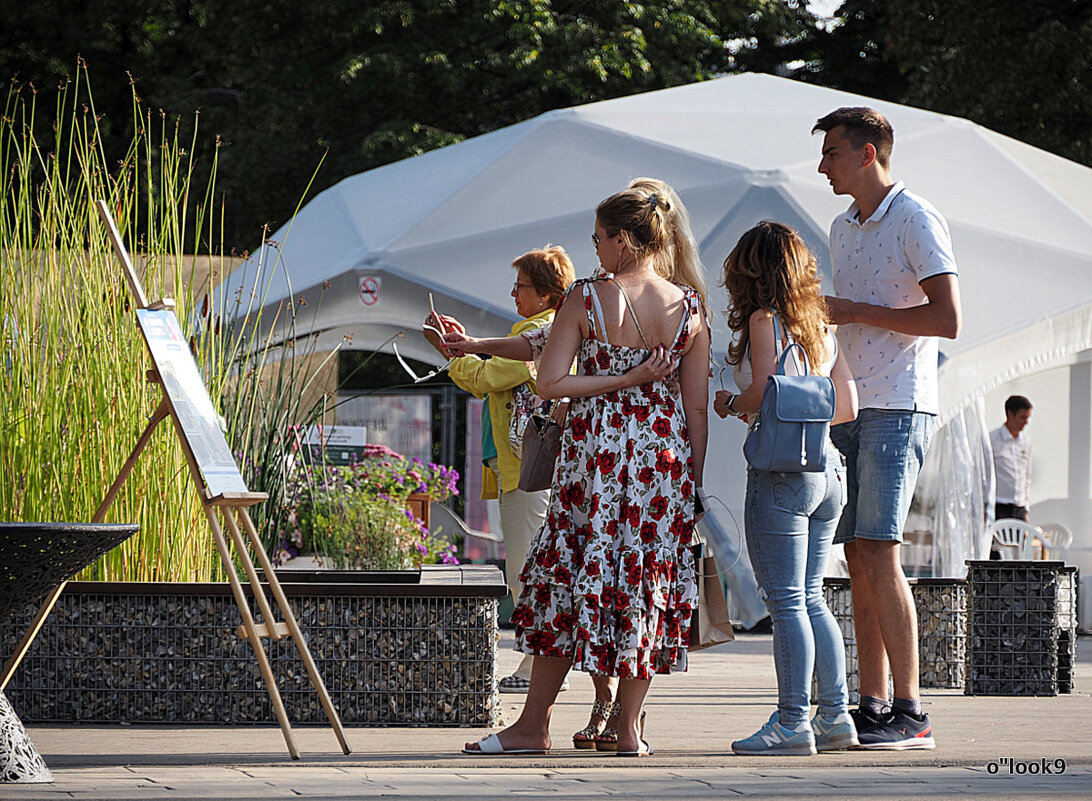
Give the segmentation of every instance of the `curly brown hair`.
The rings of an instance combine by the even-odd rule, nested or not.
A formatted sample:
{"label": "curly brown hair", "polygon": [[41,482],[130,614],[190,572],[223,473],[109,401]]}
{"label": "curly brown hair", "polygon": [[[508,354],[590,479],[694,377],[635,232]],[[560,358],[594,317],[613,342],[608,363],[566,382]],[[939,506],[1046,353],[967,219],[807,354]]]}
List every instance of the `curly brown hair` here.
{"label": "curly brown hair", "polygon": [[778,315],[793,337],[803,348],[814,370],[826,358],[824,340],[829,321],[827,309],[822,297],[817,263],[814,255],[792,227],[777,222],[763,221],[743,234],[725,261],[722,284],[729,293],[730,301],[727,317],[728,327],[739,336],[728,349],[727,363],[738,366],[747,355],[750,336],[749,321],[755,310],[764,309]]}

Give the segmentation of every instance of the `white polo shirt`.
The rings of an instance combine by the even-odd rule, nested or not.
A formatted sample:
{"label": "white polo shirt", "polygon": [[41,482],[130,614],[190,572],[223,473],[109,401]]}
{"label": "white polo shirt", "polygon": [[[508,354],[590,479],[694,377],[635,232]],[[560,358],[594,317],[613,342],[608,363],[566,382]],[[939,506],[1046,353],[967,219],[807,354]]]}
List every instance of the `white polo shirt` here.
{"label": "white polo shirt", "polygon": [[[928,300],[919,283],[934,276],[957,271],[947,222],[931,204],[910,192],[901,181],[894,185],[872,216],[862,223],[857,218],[857,202],[831,223],[830,240],[834,286],[836,297],[891,308],[908,308],[925,304]],[[856,382],[860,408],[913,410],[934,414],[940,412],[937,385],[938,337],[911,336],[868,325],[848,324],[839,326],[837,337]]]}
{"label": "white polo shirt", "polygon": [[1031,480],[1030,457],[1031,443],[1026,431],[1022,431],[1014,438],[1006,426],[1002,425],[990,432],[990,440],[993,453],[994,469],[996,481],[996,503],[1010,504],[1029,509],[1029,493]]}

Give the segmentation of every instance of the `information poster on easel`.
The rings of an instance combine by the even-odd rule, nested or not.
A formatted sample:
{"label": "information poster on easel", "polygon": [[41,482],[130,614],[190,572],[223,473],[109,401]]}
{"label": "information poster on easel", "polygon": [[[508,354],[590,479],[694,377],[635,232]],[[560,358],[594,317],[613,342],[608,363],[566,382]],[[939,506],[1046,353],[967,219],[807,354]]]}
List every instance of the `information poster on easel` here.
{"label": "information poster on easel", "polygon": [[244,493],[248,491],[219,423],[219,419],[173,309],[138,309],[136,313],[140,327],[167,394],[211,496],[218,496],[228,493]]}
{"label": "information poster on easel", "polygon": [[[292,639],[344,753],[351,753],[339,717],[247,508],[268,499],[268,494],[248,491],[220,425],[219,418],[170,301],[150,304],[107,206],[101,199],[96,204],[123,268],[124,274],[137,304],[136,318],[156,368],[147,377],[162,387],[164,397],[100,508],[106,510],[148,442],[156,425],[168,417],[173,418],[193,480],[201,498],[208,523],[243,622],[236,632],[250,642],[291,757],[299,758],[285,709],[262,640]],[[250,586],[250,593],[262,619],[257,621],[235,567],[236,560],[241,564]],[[271,594],[283,620],[277,621],[267,592]],[[262,577],[251,558],[251,550],[258,559]],[[228,531],[220,527],[221,516]],[[234,560],[229,543],[235,548]]]}

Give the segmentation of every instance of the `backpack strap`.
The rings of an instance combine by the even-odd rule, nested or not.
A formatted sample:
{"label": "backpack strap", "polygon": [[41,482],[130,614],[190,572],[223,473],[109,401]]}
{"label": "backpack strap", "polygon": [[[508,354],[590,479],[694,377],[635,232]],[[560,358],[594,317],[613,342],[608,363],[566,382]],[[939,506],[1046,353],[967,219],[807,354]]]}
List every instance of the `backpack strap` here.
{"label": "backpack strap", "polygon": [[[791,353],[796,360],[796,366],[800,375],[809,375],[810,367],[806,352],[800,344],[795,342],[786,325],[785,330],[785,336],[787,344],[782,348],[781,322],[777,313],[772,313],[772,317],[775,345],[775,350],[779,355],[778,359],[777,374],[785,375],[784,366]],[[801,358],[795,358],[795,351],[799,352]]]}

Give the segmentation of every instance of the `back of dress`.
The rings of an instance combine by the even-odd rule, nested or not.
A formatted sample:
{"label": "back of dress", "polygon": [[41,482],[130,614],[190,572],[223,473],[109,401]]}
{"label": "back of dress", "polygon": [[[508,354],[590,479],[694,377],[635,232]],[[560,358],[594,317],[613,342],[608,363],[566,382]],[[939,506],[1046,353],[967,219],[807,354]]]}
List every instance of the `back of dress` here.
{"label": "back of dress", "polygon": [[[690,613],[695,601],[695,572],[691,550],[694,486],[690,444],[683,417],[677,369],[664,379],[597,396],[574,399],[563,438],[548,518],[529,554],[521,579],[525,588],[513,616],[517,639],[541,656],[573,656],[575,668],[617,676],[641,678],[685,668]],[[582,291],[592,337],[581,342],[577,357],[578,370],[585,375],[621,374],[648,358],[649,350],[612,344],[601,339],[604,326],[594,281],[575,281],[569,292]],[[697,292],[685,288],[685,311],[668,353],[677,358],[689,342],[691,321],[702,308]]]}

